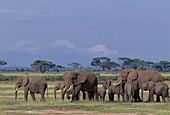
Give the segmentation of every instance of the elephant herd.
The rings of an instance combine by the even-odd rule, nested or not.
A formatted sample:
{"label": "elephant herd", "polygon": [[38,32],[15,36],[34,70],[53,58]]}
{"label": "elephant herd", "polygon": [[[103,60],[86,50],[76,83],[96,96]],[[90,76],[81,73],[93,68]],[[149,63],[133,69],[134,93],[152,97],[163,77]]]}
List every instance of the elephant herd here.
{"label": "elephant herd", "polygon": [[[164,103],[166,97],[168,102],[169,100],[169,96],[168,92],[169,88],[167,84],[163,82],[163,77],[157,72],[153,70],[141,71],[132,69],[128,69],[126,70],[122,70],[119,75],[118,79],[115,81],[111,80],[107,80],[103,82],[103,86],[102,87],[98,87],[98,80],[94,73],[90,71],[65,71],[63,75],[64,81],[57,81],[54,87],[54,96],[56,100],[56,92],[57,90],[61,90],[61,97],[63,101],[66,93],[67,100],[68,99],[70,99],[70,95],[72,95],[72,97],[71,102],[80,100],[80,91],[82,92],[84,101],[85,100],[100,100],[98,99],[105,101],[106,89],[108,89],[109,102],[110,101],[114,101],[114,95],[117,94],[118,96],[118,101],[120,101],[120,96],[122,97],[122,101],[125,102],[142,102],[143,100],[143,93],[144,89],[149,91],[149,95],[147,101],[148,102],[153,102],[154,100],[154,95],[156,95],[156,102],[160,102],[160,96],[161,96]],[[17,99],[17,94],[18,88],[23,87],[25,87],[24,92],[24,97],[26,102],[28,99],[28,92],[29,90],[33,100],[36,101],[34,94],[35,93],[40,93],[41,95],[41,101],[45,101],[44,95],[47,88],[47,82],[44,78],[40,77],[32,77],[24,76],[26,77],[18,78],[15,87],[15,99]],[[141,88],[141,94],[142,100],[139,95],[139,91]]]}

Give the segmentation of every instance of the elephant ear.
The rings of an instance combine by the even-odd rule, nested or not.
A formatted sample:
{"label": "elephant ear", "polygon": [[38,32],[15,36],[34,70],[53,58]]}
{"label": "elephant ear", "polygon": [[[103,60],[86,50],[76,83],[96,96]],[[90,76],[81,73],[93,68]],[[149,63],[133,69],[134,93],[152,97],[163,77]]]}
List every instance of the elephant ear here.
{"label": "elephant ear", "polygon": [[129,72],[127,80],[129,81],[133,81],[137,79],[138,78],[138,74],[137,71],[133,70]]}
{"label": "elephant ear", "polygon": [[81,72],[75,72],[74,75],[73,79],[74,85],[78,85],[85,82],[86,80],[86,75]]}
{"label": "elephant ear", "polygon": [[60,89],[63,89],[66,85],[65,81],[64,83],[63,81],[60,85]]}
{"label": "elephant ear", "polygon": [[22,86],[23,87],[24,87],[28,84],[29,80],[29,78],[30,77],[27,76],[23,77]]}

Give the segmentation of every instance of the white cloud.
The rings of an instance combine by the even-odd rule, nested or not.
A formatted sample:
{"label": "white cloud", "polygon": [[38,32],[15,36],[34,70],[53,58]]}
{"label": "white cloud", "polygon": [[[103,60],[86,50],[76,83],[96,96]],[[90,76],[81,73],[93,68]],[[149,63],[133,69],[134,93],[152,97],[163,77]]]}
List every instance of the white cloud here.
{"label": "white cloud", "polygon": [[36,43],[24,40],[22,40],[16,43],[12,43],[15,44],[8,49],[15,51],[20,51],[28,53],[33,53],[34,54],[40,51],[41,48],[36,44]]}
{"label": "white cloud", "polygon": [[62,46],[73,49],[77,47],[76,46],[70,42],[65,40],[58,40],[56,41],[52,44],[52,48],[56,48],[57,47]]}
{"label": "white cloud", "polygon": [[98,45],[93,46],[87,49],[89,50],[96,53],[102,53],[107,55],[116,54],[118,53],[117,50],[111,51],[113,50],[108,49],[107,47],[101,44],[96,44]]}
{"label": "white cloud", "polygon": [[9,13],[22,14],[28,14],[39,15],[40,13],[34,11],[24,10],[23,11],[10,9],[4,9],[0,8],[0,13]]}

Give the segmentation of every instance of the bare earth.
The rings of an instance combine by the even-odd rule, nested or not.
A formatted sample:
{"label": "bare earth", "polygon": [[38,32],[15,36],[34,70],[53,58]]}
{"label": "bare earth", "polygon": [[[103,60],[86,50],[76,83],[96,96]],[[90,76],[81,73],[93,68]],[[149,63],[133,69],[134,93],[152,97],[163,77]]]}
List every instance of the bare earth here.
{"label": "bare earth", "polygon": [[134,113],[102,113],[90,111],[76,110],[71,111],[63,110],[36,110],[30,111],[32,110],[27,111],[21,110],[8,110],[1,113],[14,114],[45,114],[43,115],[48,114],[52,115],[55,114],[80,114],[87,115],[91,114],[106,115],[137,115]]}

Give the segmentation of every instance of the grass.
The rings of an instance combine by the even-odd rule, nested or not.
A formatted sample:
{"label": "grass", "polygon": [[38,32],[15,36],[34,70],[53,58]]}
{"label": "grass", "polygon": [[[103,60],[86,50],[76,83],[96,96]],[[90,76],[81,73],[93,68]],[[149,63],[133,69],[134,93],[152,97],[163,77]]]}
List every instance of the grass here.
{"label": "grass", "polygon": [[[53,89],[55,82],[48,82],[48,88],[49,96],[48,98],[45,94],[46,101],[45,103],[41,102],[40,101],[40,95],[38,94],[35,95],[37,101],[35,102],[32,101],[30,94],[29,95],[28,102],[24,102],[24,88],[20,88],[18,92],[18,98],[16,102],[14,99],[14,93],[13,93],[15,82],[7,82],[1,81],[0,84],[0,114],[9,114],[9,110],[33,111],[34,110],[38,111],[43,110],[56,110],[54,111],[65,110],[70,111],[75,110],[92,111],[102,113],[128,113],[147,114],[161,114],[159,115],[166,114],[170,114],[170,102],[166,103],[128,103],[118,102],[117,99],[113,102],[109,102],[108,99],[108,95],[106,95],[106,100],[105,102],[101,101],[95,102],[97,101],[88,101],[82,100],[82,95],[80,101],[74,102],[71,103],[70,100],[65,99],[64,101],[61,100],[60,91],[57,91],[57,100],[54,99],[53,90]],[[146,100],[148,95],[148,91],[144,91],[144,100]],[[166,84],[167,82],[170,87],[170,82],[166,80]],[[19,114],[17,113],[10,113],[13,114]]]}

